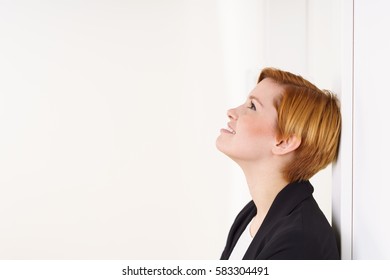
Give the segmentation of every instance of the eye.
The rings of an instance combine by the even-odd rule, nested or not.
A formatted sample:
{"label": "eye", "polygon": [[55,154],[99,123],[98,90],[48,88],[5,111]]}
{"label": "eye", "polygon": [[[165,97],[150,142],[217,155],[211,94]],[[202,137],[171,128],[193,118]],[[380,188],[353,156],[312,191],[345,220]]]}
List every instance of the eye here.
{"label": "eye", "polygon": [[252,101],[250,101],[250,106],[248,108],[252,110],[256,111],[256,107]]}

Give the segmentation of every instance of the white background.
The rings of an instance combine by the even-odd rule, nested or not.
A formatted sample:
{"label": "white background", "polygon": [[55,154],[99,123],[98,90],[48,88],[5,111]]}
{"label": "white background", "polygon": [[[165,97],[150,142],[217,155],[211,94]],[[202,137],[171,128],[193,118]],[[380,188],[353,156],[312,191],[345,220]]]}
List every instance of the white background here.
{"label": "white background", "polygon": [[[266,66],[279,67],[302,75],[321,87],[340,92],[341,52],[340,1],[201,0],[63,1],[0,1],[0,259],[219,259],[229,228],[236,214],[249,199],[244,178],[236,165],[216,150],[214,141],[227,121],[226,110],[241,103],[255,83],[259,71]],[[329,220],[331,216],[331,169],[327,168],[313,179],[316,198]]]}
{"label": "white background", "polygon": [[386,11],[390,10],[390,2],[378,0],[369,3],[361,0],[355,0],[354,21],[354,129],[353,216],[353,243],[352,258],[357,259],[390,259],[390,220],[388,216],[390,212],[389,200],[390,190],[387,175],[389,171],[389,158],[390,154],[387,142],[390,137],[389,128],[388,106],[389,102],[388,74],[390,40],[383,32],[390,24],[390,19]]}

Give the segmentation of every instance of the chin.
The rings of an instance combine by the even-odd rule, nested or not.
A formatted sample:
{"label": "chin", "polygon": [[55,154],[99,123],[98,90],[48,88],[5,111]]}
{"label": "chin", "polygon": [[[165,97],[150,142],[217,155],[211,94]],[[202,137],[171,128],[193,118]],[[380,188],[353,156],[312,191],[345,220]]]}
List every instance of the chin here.
{"label": "chin", "polygon": [[225,146],[221,138],[221,136],[219,136],[216,140],[215,144],[217,149],[221,152],[225,154],[226,154],[226,147],[223,146]]}
{"label": "chin", "polygon": [[228,157],[235,161],[235,159],[232,155],[222,144],[217,141],[216,142],[216,147],[220,152],[224,154]]}

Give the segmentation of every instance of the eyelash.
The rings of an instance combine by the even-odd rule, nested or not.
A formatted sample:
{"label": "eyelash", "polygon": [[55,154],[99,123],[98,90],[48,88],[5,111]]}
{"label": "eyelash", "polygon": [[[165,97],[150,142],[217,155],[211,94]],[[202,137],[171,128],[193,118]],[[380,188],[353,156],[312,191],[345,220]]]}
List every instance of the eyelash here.
{"label": "eyelash", "polygon": [[256,111],[256,107],[252,101],[251,100],[250,105],[248,108],[252,110]]}

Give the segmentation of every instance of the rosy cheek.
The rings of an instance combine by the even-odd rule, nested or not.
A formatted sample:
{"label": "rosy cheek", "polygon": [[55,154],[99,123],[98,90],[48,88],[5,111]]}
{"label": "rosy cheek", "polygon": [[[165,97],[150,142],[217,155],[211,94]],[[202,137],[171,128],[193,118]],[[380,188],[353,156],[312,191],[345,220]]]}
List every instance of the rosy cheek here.
{"label": "rosy cheek", "polygon": [[248,120],[244,123],[243,127],[247,134],[251,136],[274,136],[276,132],[275,125],[275,123],[267,119],[263,120]]}

